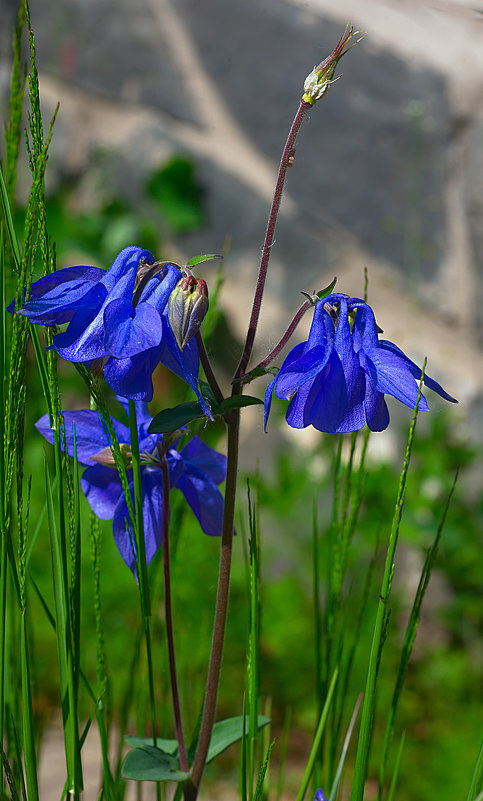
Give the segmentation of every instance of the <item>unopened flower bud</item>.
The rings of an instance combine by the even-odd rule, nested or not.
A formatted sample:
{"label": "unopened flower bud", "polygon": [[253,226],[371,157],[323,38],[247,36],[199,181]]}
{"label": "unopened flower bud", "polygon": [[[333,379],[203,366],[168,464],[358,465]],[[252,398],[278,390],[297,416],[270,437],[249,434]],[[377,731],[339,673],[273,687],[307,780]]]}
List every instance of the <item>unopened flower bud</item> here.
{"label": "unopened flower bud", "polygon": [[[104,466],[111,467],[116,467],[113,450],[108,446],[99,451],[98,453],[90,457],[94,461]],[[122,458],[127,469],[132,468],[132,452],[131,445],[127,443],[119,443]]]}
{"label": "unopened flower bud", "polygon": [[363,31],[361,36],[346,47],[347,43],[358,34],[362,32],[353,30],[353,25],[349,30],[347,26],[345,31],[334,50],[326,59],[313,69],[306,79],[304,85],[304,92],[302,100],[311,105],[312,105],[325,94],[330,85],[334,82],[334,76],[337,65],[340,59],[358,42],[366,35]]}
{"label": "unopened flower bud", "polygon": [[208,292],[206,282],[191,275],[182,278],[171,293],[168,303],[168,318],[178,346],[182,350],[193,336],[197,333],[209,307]]}

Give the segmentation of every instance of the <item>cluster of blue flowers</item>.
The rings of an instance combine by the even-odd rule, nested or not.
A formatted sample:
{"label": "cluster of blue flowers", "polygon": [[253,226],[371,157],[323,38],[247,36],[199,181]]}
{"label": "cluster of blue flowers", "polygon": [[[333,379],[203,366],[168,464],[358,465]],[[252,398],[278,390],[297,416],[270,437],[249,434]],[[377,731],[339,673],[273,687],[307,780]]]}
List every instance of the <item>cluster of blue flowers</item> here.
{"label": "cluster of blue flowers", "polygon": [[[372,431],[382,431],[388,427],[389,414],[384,395],[389,394],[412,409],[416,403],[422,370],[392,342],[379,339],[374,313],[369,305],[363,300],[334,292],[316,304],[308,340],[291,349],[278,373],[268,386],[265,398],[265,428],[269,417],[273,390],[278,398],[290,400],[286,416],[287,423],[294,428],[304,428],[310,425],[322,432],[351,432],[363,428],[366,423]],[[456,402],[438,383],[425,374],[423,380],[425,385],[448,401]],[[327,306],[337,305],[339,309],[337,326]],[[419,406],[420,410],[428,410],[426,399],[421,395]],[[350,312],[355,318],[351,323]]]}
{"label": "cluster of blue flowers", "polygon": [[[86,467],[81,480],[81,487],[94,513],[101,519],[112,519],[114,539],[122,557],[133,572],[135,568],[134,540],[126,501],[118,472],[113,467],[113,459],[106,455],[111,453],[111,445],[98,412],[91,410],[64,412],[64,436],[68,454],[74,456],[74,429],[77,460]],[[223,498],[217,486],[226,479],[226,457],[207,446],[197,437],[193,437],[180,452],[174,446],[167,449],[166,456],[169,472],[170,488],[179,489],[196,516],[203,532],[210,536],[221,536]],[[145,402],[136,402],[136,413],[141,461],[141,476],[143,503],[143,517],[147,564],[151,561],[162,541],[163,499],[163,483],[160,453],[163,443],[163,435],[147,433],[151,419]],[[129,457],[131,443],[130,429],[118,420],[112,420],[121,450]],[[37,430],[51,443],[55,440],[47,414],[36,423]],[[128,468],[127,474],[131,496],[134,497],[133,470]],[[120,396],[118,400],[127,412],[127,403]]]}
{"label": "cluster of blue flowers", "polygon": [[[49,326],[67,324],[66,330],[56,333],[52,345],[61,357],[73,362],[82,362],[101,373],[119,398],[139,402],[140,445],[145,457],[142,473],[144,523],[148,562],[160,546],[162,511],[162,472],[158,456],[163,437],[148,434],[149,417],[146,404],[153,396],[152,372],[160,362],[185,380],[195,392],[204,413],[211,417],[210,408],[198,389],[199,352],[192,330],[197,330],[208,305],[206,286],[202,281],[184,277],[176,264],[155,261],[153,254],[138,247],[127,247],[119,253],[109,271],[94,267],[78,266],[59,270],[32,284],[28,301],[18,311],[12,302],[8,310],[27,316],[34,323]],[[316,303],[308,340],[294,347],[267,388],[265,399],[265,425],[266,429],[273,394],[290,401],[286,415],[287,424],[296,429],[310,425],[322,432],[353,432],[367,425],[373,431],[383,431],[390,423],[385,394],[391,395],[412,409],[416,406],[421,369],[393,343],[379,338],[374,313],[365,301],[335,292]],[[67,449],[73,453],[72,427],[75,423],[78,458],[86,467],[81,485],[94,512],[102,519],[113,519],[114,536],[122,557],[133,570],[134,558],[127,507],[117,471],[99,461],[99,444],[111,448],[97,412],[87,410],[64,413]],[[226,459],[195,438],[180,453],[173,447],[167,451],[171,486],[181,489],[207,535],[220,535],[224,500],[216,486],[225,479]],[[437,382],[425,374],[423,383],[449,402],[454,400]],[[114,422],[119,442],[130,447],[130,431],[119,422]],[[36,426],[49,441],[54,440],[46,415]],[[182,331],[173,332],[168,315],[169,302]],[[428,410],[425,396],[420,397],[420,409]]]}
{"label": "cluster of blue flowers", "polygon": [[[79,266],[62,269],[46,276],[32,284],[30,298],[18,312],[35,323],[50,326],[68,323],[67,329],[54,337],[53,346],[60,356],[72,362],[83,362],[103,373],[105,380],[117,394],[132,400],[153,400],[152,374],[159,361],[185,380],[197,394],[204,411],[209,411],[198,389],[198,373],[199,357],[196,341],[192,338],[181,353],[168,321],[167,306],[170,295],[182,276],[178,266],[168,263],[157,263],[149,251],[132,246],[121,251],[108,271],[94,267]],[[14,302],[7,309],[12,312],[16,310]]]}
{"label": "cluster of blue flowers", "polygon": [[[203,411],[210,416],[210,409],[198,388],[199,354],[194,337],[180,350],[168,320],[167,306],[170,295],[183,277],[179,268],[172,263],[157,263],[151,253],[138,247],[127,247],[120,252],[109,270],[79,265],[57,271],[32,284],[29,299],[17,312],[35,323],[48,326],[68,324],[65,330],[54,335],[53,346],[59,355],[72,362],[82,362],[102,374],[122,404],[126,398],[138,402],[139,442],[145,460],[141,472],[146,553],[148,564],[161,544],[163,511],[163,486],[159,450],[162,446],[162,435],[148,435],[149,417],[146,404],[153,396],[152,372],[160,362],[186,381],[197,395]],[[75,425],[78,461],[87,467],[82,477],[81,486],[95,514],[102,519],[113,519],[114,538],[124,561],[134,570],[133,541],[128,511],[119,476],[113,465],[96,463],[96,456],[110,445],[97,411],[64,412],[65,435],[68,452],[73,456],[73,429]],[[196,436],[179,452],[173,447],[166,451],[171,487],[180,489],[194,512],[204,533],[213,536],[221,535],[223,498],[216,485],[225,480],[226,458],[202,443]],[[122,423],[114,421],[119,444],[130,446],[130,431]],[[49,441],[54,442],[47,414],[38,421],[37,428]],[[13,301],[7,309],[12,313],[16,311]],[[132,469],[128,473],[132,493]]]}

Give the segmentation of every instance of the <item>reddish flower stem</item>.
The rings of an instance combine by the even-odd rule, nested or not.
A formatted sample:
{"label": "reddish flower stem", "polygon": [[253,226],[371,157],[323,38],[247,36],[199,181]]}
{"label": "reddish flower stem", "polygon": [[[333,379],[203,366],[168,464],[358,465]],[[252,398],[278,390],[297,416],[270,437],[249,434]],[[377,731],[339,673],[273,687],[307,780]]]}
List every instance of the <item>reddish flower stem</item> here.
{"label": "reddish flower stem", "polygon": [[207,380],[218,403],[220,403],[225,399],[219,386],[210,363],[203,339],[200,331],[198,331],[195,336],[199,351],[200,359]]}
{"label": "reddish flower stem", "polygon": [[228,603],[231,567],[238,457],[239,429],[239,410],[231,412],[228,423],[227,471],[218,585],[211,654],[198,744],[191,772],[191,787],[184,786],[185,799],[192,801],[196,798],[205,765],[215,718],[217,696],[222,658]]}
{"label": "reddish flower stem", "polygon": [[241,376],[241,379],[250,377],[250,374],[257,369],[263,369],[269,365],[278,355],[288,342],[296,328],[306,311],[315,305],[312,300],[306,300],[296,313],[293,318],[287,329],[278,343],[272,351],[251,371],[245,376]]}
{"label": "reddish flower stem", "polygon": [[184,739],[177,679],[172,617],[170,570],[169,532],[170,502],[170,487],[169,470],[165,452],[160,449],[160,457],[163,480],[163,552],[165,617],[171,687],[176,734],[181,770],[185,772],[189,771],[187,756]]}
{"label": "reddish flower stem", "polygon": [[237,394],[239,390],[238,378],[244,374],[253,348],[260,312],[263,293],[266,279],[269,260],[286,175],[295,142],[302,123],[307,113],[313,107],[301,99],[299,107],[292,124],[282,155],[271,208],[268,220],[258,277],[247,335],[243,352],[235,374],[235,379],[233,387],[233,394]]}

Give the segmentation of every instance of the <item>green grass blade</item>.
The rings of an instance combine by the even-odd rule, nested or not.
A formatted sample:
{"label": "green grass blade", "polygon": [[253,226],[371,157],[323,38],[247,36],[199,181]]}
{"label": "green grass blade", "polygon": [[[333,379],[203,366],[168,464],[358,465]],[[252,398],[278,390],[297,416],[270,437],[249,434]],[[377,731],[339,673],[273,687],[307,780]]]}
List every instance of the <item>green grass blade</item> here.
{"label": "green grass blade", "polygon": [[483,738],[482,738],[470,787],[469,792],[467,797],[467,801],[478,801],[483,785]]}
{"label": "green grass blade", "polygon": [[68,588],[67,570],[66,535],[65,528],[60,444],[58,431],[54,431],[54,447],[56,468],[59,484],[57,502],[59,527],[56,522],[49,471],[46,463],[45,470],[48,516],[51,548],[56,627],[59,665],[60,686],[63,702],[62,706],[68,778],[68,790],[74,799],[78,798],[82,787],[82,775],[77,720],[76,698],[72,648],[72,635],[70,623],[70,602]]}
{"label": "green grass blade", "polygon": [[422,605],[435,561],[440,540],[453,494],[455,490],[458,475],[457,471],[453,483],[448,495],[435,538],[431,547],[428,551],[420,578],[406,629],[397,676],[387,722],[382,753],[379,770],[379,790],[378,799],[381,801],[383,791],[384,777],[394,726],[394,722],[401,692],[412,652],[417,630]]}
{"label": "green grass blade", "polygon": [[268,748],[263,764],[260,769],[255,790],[253,797],[253,801],[260,801],[269,764],[272,751],[275,745],[276,739],[273,739]]}
{"label": "green grass blade", "polygon": [[252,794],[255,774],[255,751],[257,742],[261,741],[258,730],[259,697],[260,689],[260,595],[260,556],[258,536],[257,504],[252,502],[249,484],[248,486],[249,532],[249,565],[250,599],[249,636],[247,662],[247,695],[248,717],[248,769],[250,792]]}
{"label": "green grass blade", "polygon": [[11,801],[19,801],[19,796],[17,790],[14,773],[8,760],[7,754],[5,752],[2,746],[0,745],[2,761],[3,769],[9,788],[11,797]]}
{"label": "green grass blade", "polygon": [[307,766],[303,777],[301,786],[296,797],[296,801],[303,801],[313,772],[315,762],[324,731],[338,676],[338,669],[336,669],[333,674],[324,705],[317,728]]}
{"label": "green grass blade", "polygon": [[340,758],[333,782],[328,801],[335,801],[337,791],[340,779],[347,754],[350,742],[362,699],[362,692],[358,697],[344,741]]}
{"label": "green grass blade", "polygon": [[388,546],[373,634],[366,683],[356,759],[351,797],[351,801],[363,801],[364,789],[367,774],[372,736],[372,729],[376,695],[376,688],[381,652],[385,639],[387,620],[387,604],[391,591],[394,568],[394,559],[398,539],[400,522],[404,504],[406,482],[410,461],[421,394],[422,383],[424,372],[424,367],[419,385],[417,399],[409,431],[404,463],[401,471],[398,492]]}
{"label": "green grass blade", "polygon": [[29,801],[38,801],[39,797],[37,774],[37,761],[35,749],[35,735],[33,715],[30,673],[30,665],[28,651],[28,646],[26,620],[25,611],[22,615],[21,626],[21,668],[22,690],[22,709],[23,739],[25,775],[28,797]]}
{"label": "green grass blade", "polygon": [[0,168],[0,197],[2,214],[2,218],[4,221],[14,260],[16,272],[19,272],[21,267],[21,255],[14,223],[6,185],[2,170]]}
{"label": "green grass blade", "polygon": [[275,801],[281,801],[285,780],[285,773],[288,749],[288,742],[292,717],[291,708],[288,708],[285,714],[283,727],[280,744],[280,754],[279,769],[276,788]]}
{"label": "green grass blade", "polygon": [[406,734],[403,731],[401,738],[398,749],[390,786],[388,794],[387,801],[394,801],[398,777],[400,768],[401,760],[404,748]]}
{"label": "green grass blade", "polygon": [[247,710],[246,692],[243,697],[243,708],[242,712],[244,724],[242,728],[241,751],[241,773],[240,777],[241,793],[241,801],[248,801],[248,753],[247,742],[248,740],[246,728]]}

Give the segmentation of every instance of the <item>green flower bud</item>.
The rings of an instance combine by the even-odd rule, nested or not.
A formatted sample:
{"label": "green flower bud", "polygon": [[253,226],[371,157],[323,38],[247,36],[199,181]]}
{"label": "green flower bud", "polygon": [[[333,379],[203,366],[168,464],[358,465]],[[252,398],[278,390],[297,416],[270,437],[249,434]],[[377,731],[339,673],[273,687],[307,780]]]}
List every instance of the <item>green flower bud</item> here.
{"label": "green flower bud", "polygon": [[[346,53],[365,36],[365,32],[354,31],[353,26],[349,27],[347,26],[343,35],[332,53],[311,72],[307,77],[304,84],[304,93],[301,99],[305,102],[312,105],[325,94],[329,87],[334,81],[335,70],[339,61],[342,57]],[[354,41],[346,48],[346,44],[359,33],[363,33],[360,37]]]}
{"label": "green flower bud", "polygon": [[168,318],[178,346],[182,350],[193,336],[197,333],[209,307],[208,292],[206,282],[191,275],[182,278],[171,293],[168,303]]}

